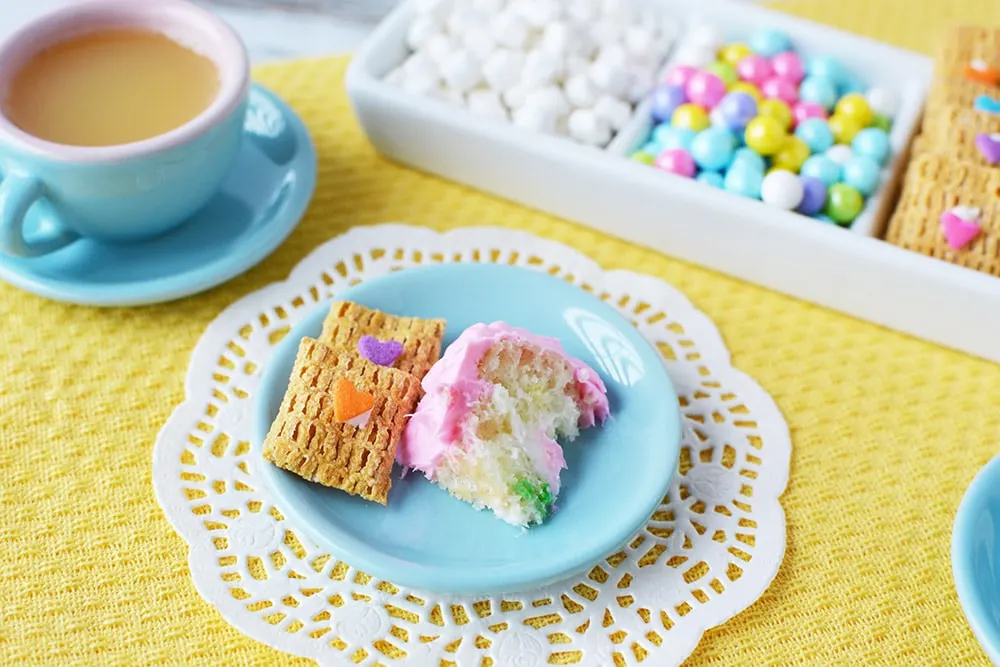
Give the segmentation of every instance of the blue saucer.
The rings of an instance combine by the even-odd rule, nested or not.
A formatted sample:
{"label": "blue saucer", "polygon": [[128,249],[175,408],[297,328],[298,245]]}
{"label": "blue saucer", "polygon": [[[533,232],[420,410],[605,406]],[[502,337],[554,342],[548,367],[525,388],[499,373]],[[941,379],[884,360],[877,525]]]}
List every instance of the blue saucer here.
{"label": "blue saucer", "polygon": [[[580,288],[537,271],[487,264],[451,264],[402,271],[369,281],[336,296],[395,314],[447,319],[446,346],[472,323],[501,321],[560,339],[568,353],[584,360],[600,373],[608,388],[613,418],[602,428],[590,429],[564,448],[567,464],[555,513],[545,524],[525,530],[506,524],[487,511],[480,512],[413,472],[400,480],[397,466],[386,508],[304,480],[259,458],[265,480],[281,511],[291,516],[309,537],[338,558],[374,576],[417,589],[466,594],[509,593],[550,584],[586,570],[626,542],[641,527],[662,500],[677,466],[680,441],[680,417],[677,397],[659,353],[617,312]],[[282,399],[301,338],[318,336],[329,307],[321,306],[309,315],[283,339],[264,373],[256,395],[253,437],[257,455]]]}
{"label": "blue saucer", "polygon": [[[247,120],[245,124],[246,140],[232,173],[215,198],[184,225],[158,238],[134,244],[118,245],[83,239],[57,252],[33,259],[0,258],[0,280],[50,299],[94,306],[131,306],[173,300],[206,290],[241,274],[264,259],[284,241],[304,214],[312,195],[316,178],[316,153],[307,130],[295,113],[277,96],[257,84],[251,90]],[[26,226],[28,236],[47,227],[45,206],[34,206]]]}
{"label": "blue saucer", "polygon": [[961,503],[955,519],[952,542],[952,565],[957,592],[966,617],[975,635],[994,664],[1000,665],[1000,456],[997,456],[979,472],[968,489]]}

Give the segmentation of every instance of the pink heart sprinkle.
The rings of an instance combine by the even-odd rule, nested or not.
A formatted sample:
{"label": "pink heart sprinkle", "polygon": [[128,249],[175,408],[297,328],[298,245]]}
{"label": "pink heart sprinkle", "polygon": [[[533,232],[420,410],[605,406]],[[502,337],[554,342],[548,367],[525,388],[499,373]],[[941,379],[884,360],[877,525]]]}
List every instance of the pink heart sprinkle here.
{"label": "pink heart sprinkle", "polygon": [[404,348],[402,343],[393,340],[385,341],[381,341],[369,335],[365,335],[358,341],[357,348],[362,357],[378,365],[391,367],[402,353]]}
{"label": "pink heart sprinkle", "polygon": [[946,241],[953,249],[958,250],[963,248],[980,234],[981,230],[979,225],[976,221],[963,219],[950,210],[942,213],[940,219]]}

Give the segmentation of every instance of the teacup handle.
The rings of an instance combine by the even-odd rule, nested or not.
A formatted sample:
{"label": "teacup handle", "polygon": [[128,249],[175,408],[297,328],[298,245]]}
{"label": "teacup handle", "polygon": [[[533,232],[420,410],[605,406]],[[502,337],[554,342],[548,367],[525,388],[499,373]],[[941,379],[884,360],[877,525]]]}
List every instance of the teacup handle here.
{"label": "teacup handle", "polygon": [[46,190],[45,185],[35,177],[9,172],[0,183],[0,253],[15,257],[36,257],[53,252],[70,244],[78,239],[78,235],[60,224],[60,229],[53,235],[46,239],[29,242],[24,235],[25,220],[30,207],[45,196]]}

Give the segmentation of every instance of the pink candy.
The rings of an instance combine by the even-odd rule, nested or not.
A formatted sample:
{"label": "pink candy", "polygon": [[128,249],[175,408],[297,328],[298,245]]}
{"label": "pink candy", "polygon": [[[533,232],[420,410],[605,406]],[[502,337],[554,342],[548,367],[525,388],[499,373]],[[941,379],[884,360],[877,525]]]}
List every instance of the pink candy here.
{"label": "pink candy", "polygon": [[685,86],[685,92],[690,102],[710,109],[720,102],[726,93],[726,86],[722,79],[713,73],[702,71],[696,71],[688,80]]}
{"label": "pink candy", "polygon": [[692,66],[681,65],[671,69],[665,77],[664,82],[670,85],[675,85],[684,88],[692,77],[698,70]]}
{"label": "pink candy", "polygon": [[696,166],[692,157],[688,152],[681,148],[669,149],[661,152],[655,159],[655,166],[664,171],[680,175],[691,179],[696,174]]}
{"label": "pink candy", "polygon": [[765,82],[761,87],[761,92],[765,98],[781,100],[790,106],[796,103],[798,99],[798,93],[797,86],[789,80],[783,78],[773,77]]}
{"label": "pink candy", "polygon": [[805,75],[804,67],[801,58],[795,53],[790,51],[777,54],[771,59],[770,64],[776,77],[783,79],[797,86],[803,79]]}
{"label": "pink candy", "polygon": [[796,126],[808,119],[813,118],[827,119],[828,115],[826,109],[821,105],[814,102],[800,101],[794,105],[793,110],[794,125]]}
{"label": "pink candy", "polygon": [[737,72],[740,78],[759,87],[760,85],[773,76],[774,72],[771,63],[765,58],[755,54],[745,56],[737,64]]}

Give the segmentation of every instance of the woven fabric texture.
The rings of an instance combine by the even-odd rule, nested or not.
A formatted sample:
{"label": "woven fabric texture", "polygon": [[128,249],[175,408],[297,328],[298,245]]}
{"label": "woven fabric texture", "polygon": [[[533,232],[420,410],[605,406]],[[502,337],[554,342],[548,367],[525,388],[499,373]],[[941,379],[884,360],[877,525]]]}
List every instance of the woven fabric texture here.
{"label": "woven fabric texture", "polygon": [[[1000,450],[1000,367],[940,348],[750,286],[547,216],[390,164],[375,155],[352,118],[343,88],[344,58],[259,68],[256,78],[282,95],[306,119],[321,155],[318,191],[308,214],[288,241],[262,265],[208,293],[160,306],[129,309],[95,309],[57,304],[0,284],[0,664],[228,664],[273,665],[303,663],[250,640],[233,629],[195,591],[187,572],[187,547],[163,519],[149,483],[151,447],[157,430],[183,395],[183,380],[191,349],[208,322],[237,297],[284,277],[315,245],[354,226],[397,220],[444,230],[469,224],[522,228],[576,247],[606,267],[649,273],[672,282],[719,325],[738,367],[754,376],[778,403],[791,425],[794,440],[791,479],[784,501],[788,519],[788,551],[771,589],[750,609],[705,636],[689,665],[772,664],[987,664],[963,618],[953,587],[949,556],[951,524],[962,494],[978,469]],[[781,9],[929,53],[942,29],[953,19],[1000,23],[997,0],[803,0],[780,3]]]}

